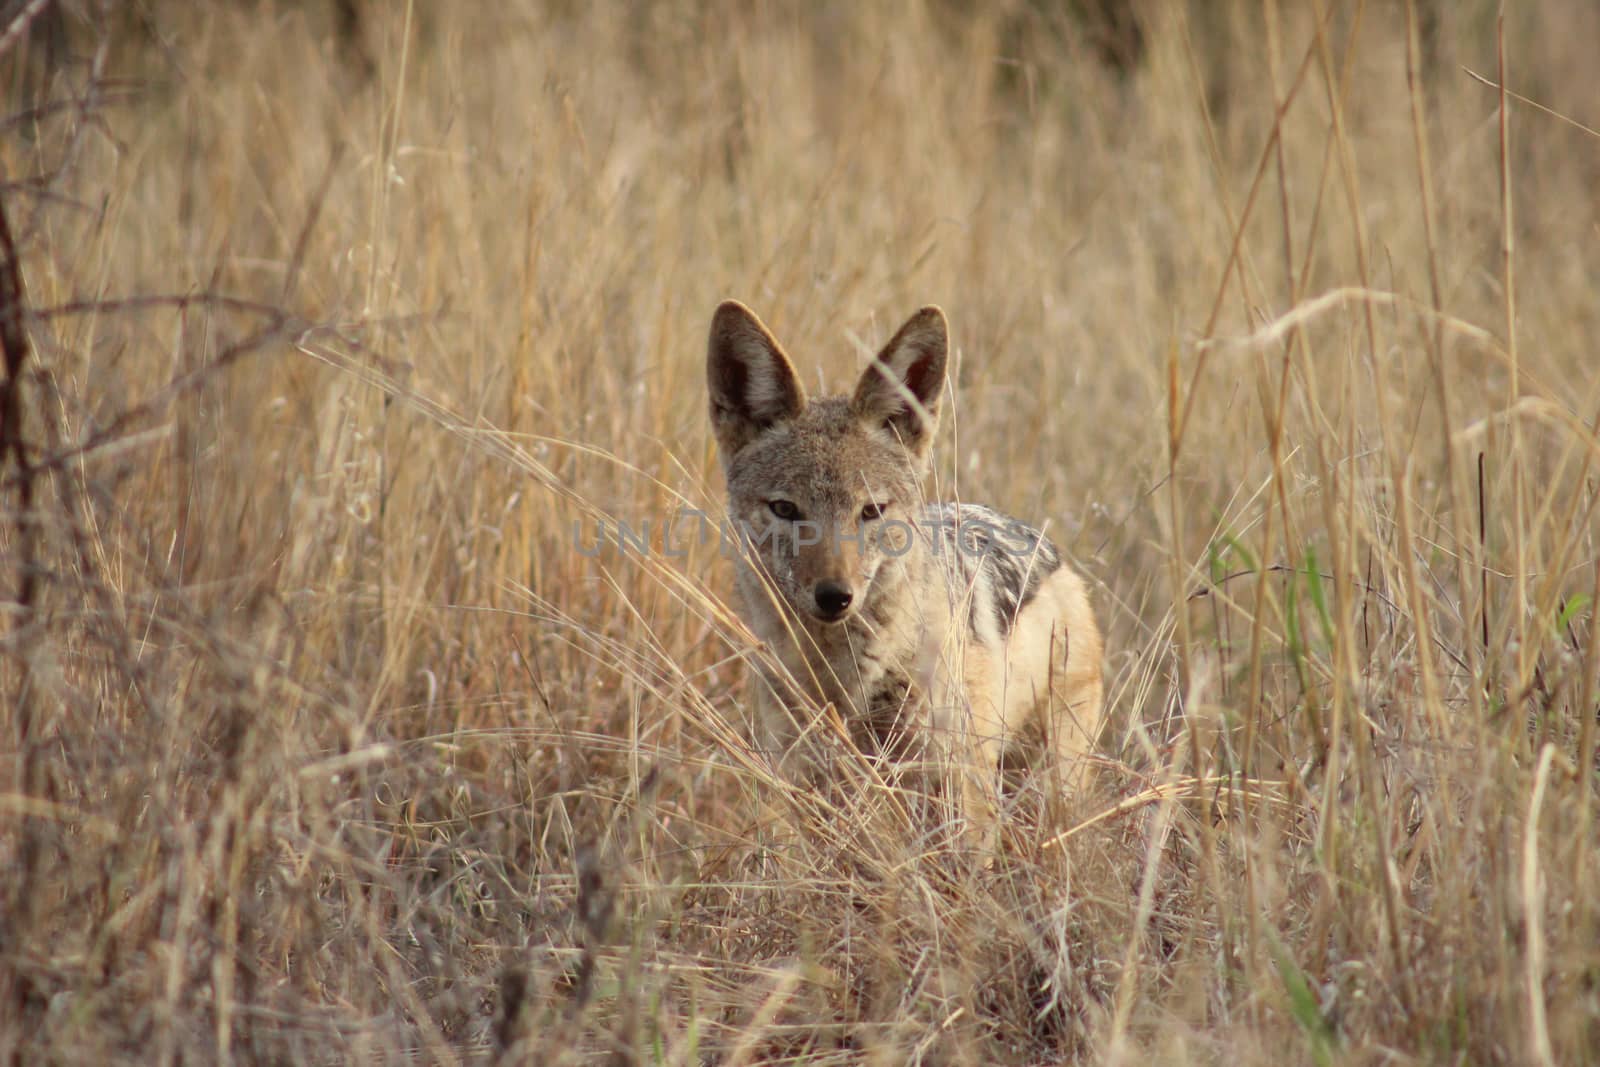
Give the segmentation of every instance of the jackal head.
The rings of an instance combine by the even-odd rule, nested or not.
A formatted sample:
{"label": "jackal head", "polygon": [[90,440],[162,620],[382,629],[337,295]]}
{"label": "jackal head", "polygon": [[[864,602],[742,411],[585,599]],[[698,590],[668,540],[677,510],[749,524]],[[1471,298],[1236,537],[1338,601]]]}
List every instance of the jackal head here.
{"label": "jackal head", "polygon": [[939,307],[925,307],[910,317],[865,370],[852,395],[808,399],[786,354],[753,312],[731,299],[718,306],[711,324],[707,363],[711,419],[727,481],[730,519],[747,539],[751,557],[796,614],[825,623],[840,623],[870,600],[873,582],[884,563],[915,548],[911,527],[919,501],[919,487],[936,427],[948,347],[946,319]]}

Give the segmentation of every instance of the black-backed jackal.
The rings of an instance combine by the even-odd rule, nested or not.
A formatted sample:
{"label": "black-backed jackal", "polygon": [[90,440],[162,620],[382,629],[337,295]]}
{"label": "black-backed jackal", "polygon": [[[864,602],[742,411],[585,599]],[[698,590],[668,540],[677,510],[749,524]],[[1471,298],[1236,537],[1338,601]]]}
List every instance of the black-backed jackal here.
{"label": "black-backed jackal", "polygon": [[1102,642],[1083,582],[1039,530],[975,504],[926,503],[919,492],[939,414],[948,350],[946,316],[936,307],[924,307],[905,323],[868,367],[851,395],[808,399],[787,356],[756,315],[735,300],[720,305],[711,324],[707,364],[711,417],[727,481],[729,519],[744,535],[737,582],[746,621],[780,663],[763,668],[758,721],[761,742],[776,755],[806,764],[818,709],[832,703],[861,748],[903,760],[931,760],[960,783],[950,794],[960,799],[970,827],[993,831],[1003,768],[1054,753],[1071,781],[1078,781],[1102,720]]}

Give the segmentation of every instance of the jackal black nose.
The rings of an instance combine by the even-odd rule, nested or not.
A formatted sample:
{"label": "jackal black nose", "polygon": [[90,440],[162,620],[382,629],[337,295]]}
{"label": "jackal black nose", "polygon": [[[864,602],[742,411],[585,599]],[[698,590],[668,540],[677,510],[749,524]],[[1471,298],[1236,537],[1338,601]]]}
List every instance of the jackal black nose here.
{"label": "jackal black nose", "polygon": [[823,580],[816,584],[814,595],[820,616],[830,621],[838,619],[846,612],[853,600],[853,594],[850,588],[843,583],[831,580]]}

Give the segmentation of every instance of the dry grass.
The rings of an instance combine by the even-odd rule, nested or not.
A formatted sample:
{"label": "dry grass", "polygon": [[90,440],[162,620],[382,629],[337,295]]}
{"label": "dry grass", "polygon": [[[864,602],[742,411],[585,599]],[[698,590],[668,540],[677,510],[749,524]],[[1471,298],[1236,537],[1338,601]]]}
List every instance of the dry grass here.
{"label": "dry grass", "polygon": [[[1560,117],[1600,126],[1599,14],[1583,0],[1515,6],[1427,4],[1412,37],[1402,1],[1145,5],[1143,56],[1123,72],[1099,60],[1072,5],[716,5],[360,5],[341,33],[334,6],[139,4],[94,26],[67,11],[67,51],[47,61],[40,33],[6,43],[0,191],[26,281],[28,354],[4,458],[1,850],[0,1039],[18,1062],[461,1060],[557,1063],[1578,1062],[1600,1056],[1600,912],[1595,760],[1600,139]],[[703,333],[717,299],[742,297],[835,383],[919,303],[943,303],[955,325],[954,410],[936,450],[940,487],[1043,520],[1097,584],[1113,720],[1094,792],[1061,800],[1057,825],[1026,820],[991,867],[924,845],[901,801],[857,761],[833,798],[790,787],[746,744],[745,633],[725,603],[732,573],[711,542],[678,557],[590,547],[596,521],[640,524],[721,498],[703,400]]]}

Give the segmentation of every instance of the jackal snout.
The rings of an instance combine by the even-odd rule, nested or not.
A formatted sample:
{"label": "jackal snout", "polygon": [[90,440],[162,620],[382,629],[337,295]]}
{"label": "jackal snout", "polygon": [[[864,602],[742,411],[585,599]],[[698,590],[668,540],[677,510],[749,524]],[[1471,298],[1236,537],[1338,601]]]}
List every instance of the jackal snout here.
{"label": "jackal snout", "polygon": [[829,622],[841,621],[847,613],[855,597],[853,589],[847,582],[837,579],[825,579],[816,583],[813,590],[813,596],[817,615],[822,621]]}
{"label": "jackal snout", "polygon": [[840,623],[854,614],[865,600],[876,569],[876,560],[861,542],[870,541],[870,532],[848,530],[835,532],[832,528],[819,531],[816,544],[799,549],[793,564],[792,581],[778,584],[797,610],[824,624]]}

